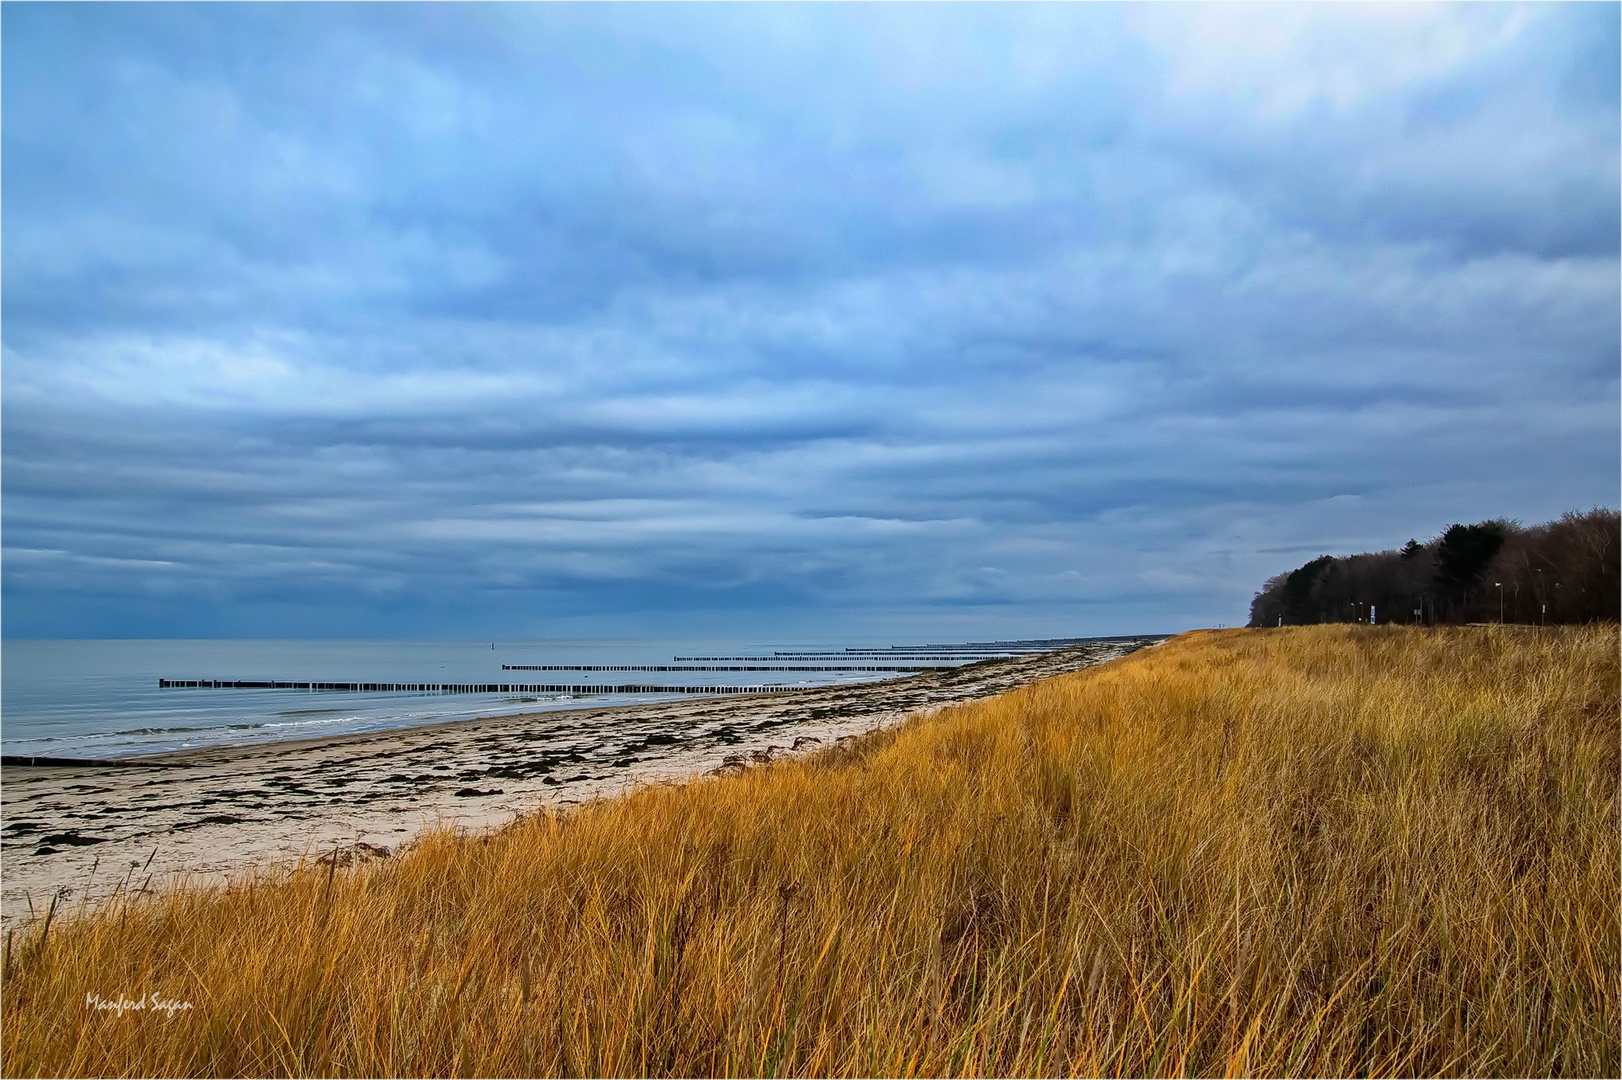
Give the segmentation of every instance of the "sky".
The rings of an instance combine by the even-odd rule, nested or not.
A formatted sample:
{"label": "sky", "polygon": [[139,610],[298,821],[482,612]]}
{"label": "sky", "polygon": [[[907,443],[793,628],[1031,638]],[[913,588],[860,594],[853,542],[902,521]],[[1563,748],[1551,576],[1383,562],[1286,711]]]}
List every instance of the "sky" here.
{"label": "sky", "polygon": [[1320,555],[1390,548],[1459,523],[1506,516],[1530,523],[1619,500],[1619,8],[1616,4],[1459,5],[243,5],[4,4],[0,96],[0,629],[6,637],[520,638],[594,636],[933,641],[1164,632],[1242,622],[1264,579]]}

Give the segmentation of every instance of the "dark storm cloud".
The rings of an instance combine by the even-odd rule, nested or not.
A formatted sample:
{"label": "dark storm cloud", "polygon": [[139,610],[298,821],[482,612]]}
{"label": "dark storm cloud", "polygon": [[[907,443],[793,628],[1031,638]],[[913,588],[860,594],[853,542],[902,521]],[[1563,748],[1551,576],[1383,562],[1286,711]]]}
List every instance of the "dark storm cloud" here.
{"label": "dark storm cloud", "polygon": [[727,631],[1018,634],[1129,630],[1239,620],[1252,589],[1304,553],[1386,546],[1459,520],[1507,514],[1532,520],[1616,496],[1618,317],[1617,8],[1423,8],[376,6],[8,5],[4,55],[4,578],[8,634],[376,634]]}

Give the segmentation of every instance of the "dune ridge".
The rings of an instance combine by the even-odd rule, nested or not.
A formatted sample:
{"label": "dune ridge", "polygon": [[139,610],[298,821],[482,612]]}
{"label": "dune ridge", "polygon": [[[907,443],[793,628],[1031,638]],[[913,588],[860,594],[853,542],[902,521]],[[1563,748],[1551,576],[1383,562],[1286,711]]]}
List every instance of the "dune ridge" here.
{"label": "dune ridge", "polygon": [[[1615,1075],[1618,1070],[1618,639],[1616,625],[1546,629],[1328,626],[1193,633],[1109,663],[945,710],[806,758],[535,815],[484,838],[438,832],[401,858],[346,867],[314,865],[218,890],[181,890],[119,904],[8,940],[3,1045],[11,1074],[722,1075]],[[145,992],[181,1009],[125,1012],[86,1005]]]}

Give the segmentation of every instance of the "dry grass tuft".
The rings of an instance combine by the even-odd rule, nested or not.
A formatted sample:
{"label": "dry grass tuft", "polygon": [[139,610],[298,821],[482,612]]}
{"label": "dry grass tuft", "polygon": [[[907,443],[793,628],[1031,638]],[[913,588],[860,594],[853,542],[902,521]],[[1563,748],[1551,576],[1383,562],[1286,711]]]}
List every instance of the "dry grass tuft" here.
{"label": "dry grass tuft", "polygon": [[[14,1075],[477,1075],[1618,1074],[1618,629],[1323,627],[1195,633],[1120,661],[954,710],[813,758],[528,819],[486,840],[437,835],[396,861],[304,869],[218,891],[179,891],[37,926],[12,944],[3,1013],[5,1072]],[[195,1005],[173,1015],[87,1009],[86,997],[151,992]]]}

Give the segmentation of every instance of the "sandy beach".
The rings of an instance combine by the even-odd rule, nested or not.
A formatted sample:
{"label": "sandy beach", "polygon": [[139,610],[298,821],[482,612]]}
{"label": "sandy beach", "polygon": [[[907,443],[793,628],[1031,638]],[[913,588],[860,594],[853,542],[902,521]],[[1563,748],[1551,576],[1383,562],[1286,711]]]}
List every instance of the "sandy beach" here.
{"label": "sandy beach", "polygon": [[510,715],[327,738],[161,754],[84,766],[6,766],[0,774],[0,915],[8,925],[42,909],[56,894],[68,903],[93,902],[123,888],[157,890],[181,879],[222,881],[251,869],[307,858],[336,857],[342,860],[387,857],[437,823],[471,830],[499,826],[529,810],[610,796],[639,784],[681,782],[713,772],[755,767],[785,754],[806,753],[953,703],[992,696],[1028,682],[1110,660],[1158,639],[1114,641],[881,682],[777,693]]}

